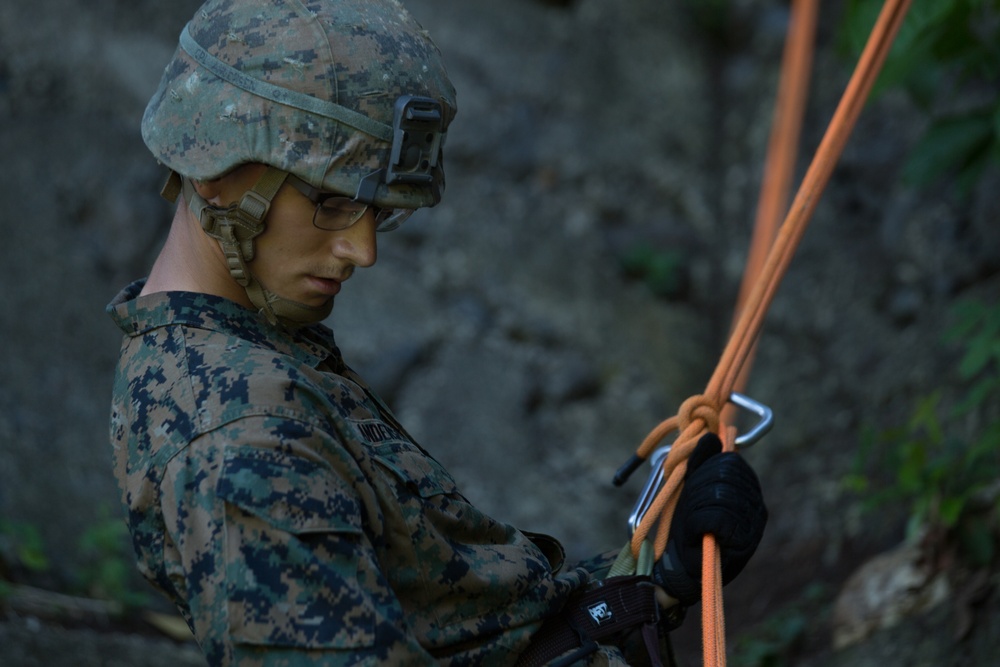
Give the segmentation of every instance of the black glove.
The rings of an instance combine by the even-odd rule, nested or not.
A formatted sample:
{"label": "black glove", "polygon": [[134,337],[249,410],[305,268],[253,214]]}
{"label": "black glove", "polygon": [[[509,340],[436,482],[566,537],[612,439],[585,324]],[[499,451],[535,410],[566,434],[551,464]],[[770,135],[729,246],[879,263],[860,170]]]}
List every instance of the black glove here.
{"label": "black glove", "polygon": [[653,580],[683,605],[689,606],[700,600],[701,588],[703,534],[713,534],[720,549],[723,584],[727,584],[741,572],[755,551],[762,537],[768,515],[757,476],[743,457],[734,452],[722,452],[722,445],[716,434],[708,433],[701,438],[689,457],[685,480],[673,517],[666,552],[654,567]]}

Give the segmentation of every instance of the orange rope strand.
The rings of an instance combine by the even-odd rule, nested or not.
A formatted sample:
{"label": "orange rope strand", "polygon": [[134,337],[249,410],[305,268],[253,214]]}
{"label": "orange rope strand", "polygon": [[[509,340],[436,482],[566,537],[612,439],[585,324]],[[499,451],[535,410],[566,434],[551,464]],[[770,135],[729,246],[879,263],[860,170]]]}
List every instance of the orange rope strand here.
{"label": "orange rope strand", "polygon": [[710,534],[705,534],[703,542],[702,578],[704,591],[702,601],[703,654],[705,665],[724,665],[726,661],[725,632],[725,623],[723,609],[721,563],[718,548],[714,539]]}
{"label": "orange rope strand", "polygon": [[[814,44],[819,5],[818,0],[795,0],[792,4],[790,21],[782,61],[782,65],[761,187],[748,257],[734,312],[738,314],[743,309],[753,285],[762,271],[767,254],[774,241],[787,210],[805,113],[814,49]],[[733,387],[733,391],[742,392],[747,382],[753,355],[751,351],[739,377]]]}

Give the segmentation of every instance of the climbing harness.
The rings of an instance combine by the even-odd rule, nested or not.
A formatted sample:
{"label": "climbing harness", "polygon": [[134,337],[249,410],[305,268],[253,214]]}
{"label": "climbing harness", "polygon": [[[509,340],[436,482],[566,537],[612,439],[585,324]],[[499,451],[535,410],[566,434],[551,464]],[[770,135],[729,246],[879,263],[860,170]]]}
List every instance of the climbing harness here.
{"label": "climbing harness", "polygon": [[[818,7],[818,0],[794,0],[783,59],[782,73],[754,236],[737,307],[737,316],[729,339],[704,393],[686,399],[676,414],[654,428],[614,478],[618,486],[647,459],[654,467],[629,518],[631,540],[622,550],[610,576],[646,573],[665,552],[672,514],[680,492],[688,458],[701,435],[710,430],[719,435],[727,452],[756,441],[769,428],[773,418],[768,408],[737,393],[745,383],[763,319],[877,77],[910,4],[910,0],[886,0],[843,95],[783,222],[778,226],[786,206],[802,115]],[[724,625],[720,558],[714,536],[705,534],[703,551],[702,602],[703,654],[705,667],[725,665]],[[746,434],[738,436],[726,411],[729,402],[757,413],[761,421]],[[679,434],[670,446],[659,445],[672,432]],[[648,537],[656,529],[651,543]]]}
{"label": "climbing harness", "polygon": [[655,587],[647,576],[623,576],[610,578],[572,597],[562,613],[547,620],[543,626],[532,638],[531,644],[518,658],[517,667],[539,667],[544,664],[553,667],[569,665],[599,649],[599,642],[609,643],[638,627],[647,651],[654,665],[661,665],[659,654],[661,612],[655,596]]}

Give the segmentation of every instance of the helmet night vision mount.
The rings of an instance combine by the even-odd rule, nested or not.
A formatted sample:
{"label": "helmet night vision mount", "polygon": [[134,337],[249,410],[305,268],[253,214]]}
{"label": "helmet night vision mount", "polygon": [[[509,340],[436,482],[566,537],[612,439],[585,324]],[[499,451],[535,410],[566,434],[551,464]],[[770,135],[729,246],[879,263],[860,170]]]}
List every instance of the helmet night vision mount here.
{"label": "helmet night vision mount", "polygon": [[446,124],[441,102],[431,98],[411,95],[405,95],[398,98],[395,104],[392,131],[392,144],[387,168],[374,171],[361,180],[354,199],[367,203],[374,202],[377,186],[382,183],[389,185],[401,184],[430,187],[434,189],[434,198],[439,200],[444,181],[442,164],[443,148],[446,132]]}

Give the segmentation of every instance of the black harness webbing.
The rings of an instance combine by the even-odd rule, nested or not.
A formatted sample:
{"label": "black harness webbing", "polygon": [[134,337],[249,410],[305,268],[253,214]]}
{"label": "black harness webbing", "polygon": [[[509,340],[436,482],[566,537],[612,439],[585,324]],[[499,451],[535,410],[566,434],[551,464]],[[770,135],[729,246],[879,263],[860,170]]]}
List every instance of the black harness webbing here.
{"label": "black harness webbing", "polygon": [[647,576],[620,576],[606,579],[598,586],[574,596],[560,615],[549,619],[533,637],[528,647],[518,658],[516,667],[532,667],[568,665],[598,650],[598,641],[611,639],[642,625],[642,636],[653,667],[660,667],[658,643],[659,608],[655,598],[655,588]]}

